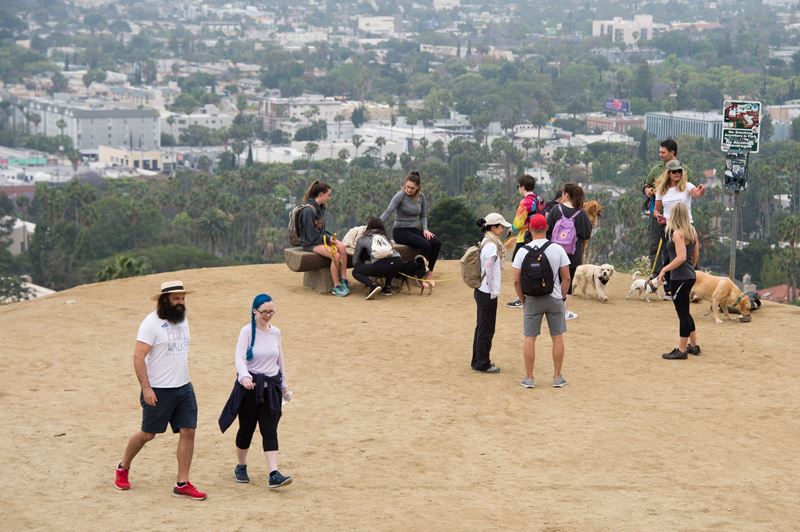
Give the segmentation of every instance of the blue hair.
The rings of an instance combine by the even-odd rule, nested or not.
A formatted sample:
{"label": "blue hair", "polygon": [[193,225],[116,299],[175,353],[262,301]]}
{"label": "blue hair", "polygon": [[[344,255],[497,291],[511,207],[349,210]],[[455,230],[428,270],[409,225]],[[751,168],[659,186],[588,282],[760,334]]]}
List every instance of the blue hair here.
{"label": "blue hair", "polygon": [[263,304],[267,302],[271,302],[272,298],[267,294],[263,293],[257,295],[252,302],[250,319],[251,317],[251,340],[247,350],[246,359],[251,361],[253,358],[253,347],[255,340],[256,329],[255,320],[255,316],[252,311],[258,309]]}

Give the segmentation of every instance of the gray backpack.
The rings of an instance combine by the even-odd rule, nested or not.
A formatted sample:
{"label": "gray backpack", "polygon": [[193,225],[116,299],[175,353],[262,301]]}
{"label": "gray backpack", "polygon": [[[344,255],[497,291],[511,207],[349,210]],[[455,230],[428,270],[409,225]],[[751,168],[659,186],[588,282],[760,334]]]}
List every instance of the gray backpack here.
{"label": "gray backpack", "polygon": [[313,208],[313,206],[309,204],[300,204],[293,207],[289,214],[288,235],[289,243],[293,246],[299,246],[301,243],[301,237],[300,216],[304,208],[307,207]]}

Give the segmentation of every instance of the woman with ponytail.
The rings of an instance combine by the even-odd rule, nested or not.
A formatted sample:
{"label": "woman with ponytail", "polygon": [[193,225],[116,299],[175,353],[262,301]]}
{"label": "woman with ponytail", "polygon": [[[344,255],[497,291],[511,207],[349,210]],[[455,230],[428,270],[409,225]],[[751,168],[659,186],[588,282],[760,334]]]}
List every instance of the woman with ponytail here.
{"label": "woman with ponytail", "polygon": [[[350,288],[346,273],[348,256],[345,245],[334,237],[325,227],[325,214],[328,202],[332,194],[332,188],[327,184],[320,181],[314,181],[309,187],[303,198],[303,204],[311,208],[303,208],[299,217],[299,229],[301,245],[305,251],[311,251],[331,260],[330,267],[331,275],[334,286],[330,293],[337,296],[346,296],[350,294]],[[336,253],[332,253],[335,246]]]}
{"label": "woman with ponytail", "polygon": [[505,255],[505,250],[501,238],[511,229],[511,224],[505,220],[503,216],[497,213],[490,213],[483,219],[476,221],[484,236],[480,246],[481,285],[473,291],[477,307],[477,318],[473,341],[473,350],[471,366],[474,371],[484,373],[499,373],[500,368],[492,363],[490,359],[490,353],[496,324],[497,302],[501,285],[501,273]]}
{"label": "woman with ponytail", "polygon": [[282,475],[278,470],[278,450],[277,427],[282,414],[282,400],[290,400],[292,395],[285,381],[280,329],[270,324],[275,312],[272,298],[267,294],[258,294],[252,302],[249,322],[241,329],[235,350],[235,365],[237,373],[237,381],[220,418],[220,428],[224,432],[238,416],[239,427],[236,437],[236,453],[238,462],[234,471],[235,481],[242,483],[249,482],[246,461],[248,451],[257,424],[262,437],[262,446],[269,470],[268,487],[273,489],[290,484],[293,477]]}

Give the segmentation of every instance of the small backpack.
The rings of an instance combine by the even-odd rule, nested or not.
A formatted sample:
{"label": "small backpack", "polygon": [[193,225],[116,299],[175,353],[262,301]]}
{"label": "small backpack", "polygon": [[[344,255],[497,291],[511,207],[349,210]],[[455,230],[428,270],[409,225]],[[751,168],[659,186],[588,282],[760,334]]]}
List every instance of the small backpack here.
{"label": "small backpack", "polygon": [[520,281],[523,294],[531,296],[540,296],[552,294],[554,287],[554,275],[550,262],[545,253],[545,251],[552,242],[548,241],[541,247],[526,245],[528,252],[524,258],[520,270]]}
{"label": "small backpack", "polygon": [[289,215],[288,236],[289,243],[293,246],[299,246],[301,243],[300,215],[305,207],[309,207],[313,208],[313,206],[306,204],[299,204],[292,208]]}
{"label": "small backpack", "polygon": [[386,237],[380,234],[372,235],[371,254],[372,260],[378,260],[388,258],[392,256],[394,252],[394,248],[393,247]]}
{"label": "small backpack", "polygon": [[561,216],[555,223],[553,228],[551,241],[562,246],[567,254],[571,255],[575,254],[577,245],[577,231],[575,227],[575,218],[582,212],[578,210],[569,218],[565,217],[562,206],[558,205]]}
{"label": "small backpack", "polygon": [[482,242],[468,248],[460,260],[462,281],[469,287],[475,289],[479,288],[482,283],[484,276],[481,271],[480,255],[484,244]]}

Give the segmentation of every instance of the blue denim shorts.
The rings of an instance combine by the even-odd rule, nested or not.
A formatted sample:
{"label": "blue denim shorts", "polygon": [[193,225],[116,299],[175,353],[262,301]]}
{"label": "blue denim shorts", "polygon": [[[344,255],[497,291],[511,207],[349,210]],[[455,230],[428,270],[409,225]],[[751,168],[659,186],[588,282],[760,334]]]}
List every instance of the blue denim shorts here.
{"label": "blue denim shorts", "polygon": [[166,433],[167,424],[171,425],[173,433],[177,433],[182,428],[196,428],[198,408],[193,387],[191,382],[177,388],[152,388],[156,395],[157,401],[155,406],[147,405],[144,401],[143,396],[140,392],[140,403],[143,409],[142,424],[141,431],[149,433]]}

